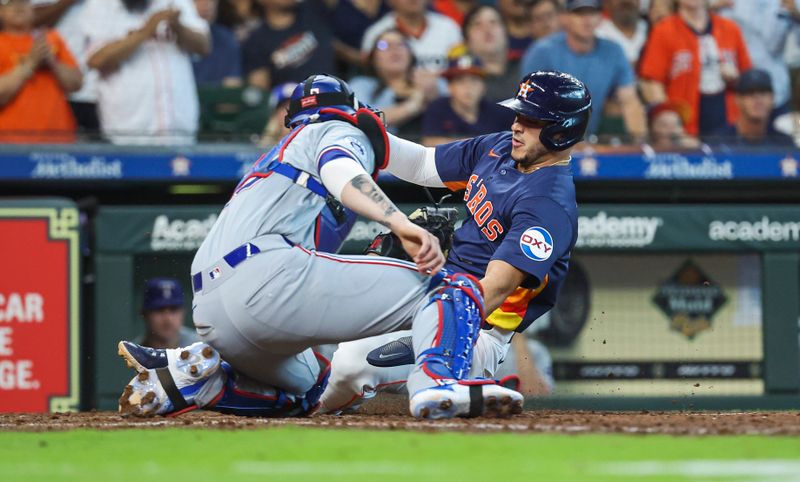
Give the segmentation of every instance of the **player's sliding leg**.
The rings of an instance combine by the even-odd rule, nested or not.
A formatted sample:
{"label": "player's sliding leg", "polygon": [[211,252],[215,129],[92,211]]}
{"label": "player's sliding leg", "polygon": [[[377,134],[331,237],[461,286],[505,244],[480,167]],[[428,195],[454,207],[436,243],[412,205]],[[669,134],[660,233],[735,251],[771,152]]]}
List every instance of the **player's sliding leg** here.
{"label": "player's sliding leg", "polygon": [[[397,332],[341,343],[331,359],[330,378],[320,400],[320,413],[329,413],[336,414],[353,411],[359,408],[363,402],[382,392],[406,393],[406,380],[414,363],[413,347],[411,345],[411,330]],[[373,350],[397,342],[401,338],[404,349],[391,352],[387,354],[378,353],[374,354],[375,362],[388,364],[394,362],[394,366],[374,366],[367,362],[368,356]]]}
{"label": "player's sliding leg", "polygon": [[[124,341],[118,344],[118,352],[130,367],[135,369],[138,373],[125,388],[119,402],[119,409],[123,414],[139,416],[164,415],[176,415],[199,408],[236,415],[270,417],[304,415],[316,406],[329,371],[325,369],[321,372],[319,381],[302,397],[295,397],[283,391],[254,381],[235,371],[229,364],[221,359],[218,352],[206,343],[199,342],[187,347],[175,349],[152,349]],[[321,364],[327,364],[327,360],[321,359]]]}
{"label": "player's sliding leg", "polygon": [[[357,410],[364,401],[382,393],[402,393],[406,390],[405,383],[413,367],[415,359],[410,331],[401,331],[340,344],[331,361],[331,375],[321,399],[320,413],[339,413]],[[509,349],[512,332],[496,328],[481,331],[473,351],[473,361],[470,370],[469,378],[488,378],[495,379],[498,368],[505,358]],[[501,385],[516,389],[519,380],[512,376],[497,381]]]}
{"label": "player's sliding leg", "polygon": [[438,289],[425,308],[416,315],[412,329],[412,337],[417,363],[411,372],[407,381],[410,399],[410,411],[414,417],[434,419],[462,416],[497,415],[503,416],[521,412],[523,397],[518,392],[498,385],[494,380],[468,379],[473,357],[473,350],[484,318],[482,294],[478,280],[471,276],[463,274],[454,274],[445,280],[444,286]]}

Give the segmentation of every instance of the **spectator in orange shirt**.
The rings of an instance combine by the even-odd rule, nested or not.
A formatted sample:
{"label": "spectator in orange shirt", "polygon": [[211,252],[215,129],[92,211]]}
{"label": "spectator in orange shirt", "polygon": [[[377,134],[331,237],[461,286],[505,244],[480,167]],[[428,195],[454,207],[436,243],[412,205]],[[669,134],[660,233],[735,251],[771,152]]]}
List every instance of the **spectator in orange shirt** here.
{"label": "spectator in orange shirt", "polygon": [[4,27],[0,34],[0,142],[35,143],[61,143],[74,141],[76,124],[65,94],[79,90],[83,78],[75,60],[57,32],[50,30],[45,31],[33,30],[34,10],[29,0],[0,0],[0,23]]}
{"label": "spectator in orange shirt", "polygon": [[739,27],[732,21],[710,13],[707,0],[678,0],[678,12],[663,19],[652,30],[640,62],[640,72],[642,92],[648,104],[655,105],[668,100],[676,104],[688,106],[690,115],[686,127],[688,134],[706,136],[727,123],[734,123],[738,114],[730,86],[736,82],[740,73],[751,68],[752,64]]}

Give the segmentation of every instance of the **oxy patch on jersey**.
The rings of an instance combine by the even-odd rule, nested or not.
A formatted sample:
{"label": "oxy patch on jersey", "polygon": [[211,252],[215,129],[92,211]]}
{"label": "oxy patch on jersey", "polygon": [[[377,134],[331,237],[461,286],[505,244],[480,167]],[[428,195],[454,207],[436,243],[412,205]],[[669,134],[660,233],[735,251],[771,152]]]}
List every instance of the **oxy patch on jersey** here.
{"label": "oxy patch on jersey", "polygon": [[554,242],[550,233],[545,229],[541,227],[530,227],[521,235],[520,242],[520,247],[525,256],[535,261],[541,262],[547,260],[552,255],[554,248]]}

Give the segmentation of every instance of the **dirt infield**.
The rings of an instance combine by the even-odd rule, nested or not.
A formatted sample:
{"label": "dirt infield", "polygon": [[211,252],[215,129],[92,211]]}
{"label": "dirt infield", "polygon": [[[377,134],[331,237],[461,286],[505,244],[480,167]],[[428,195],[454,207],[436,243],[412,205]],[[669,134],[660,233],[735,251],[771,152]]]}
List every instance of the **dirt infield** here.
{"label": "dirt infield", "polygon": [[773,435],[800,435],[800,412],[717,413],[653,412],[574,412],[548,410],[544,411],[528,411],[508,419],[463,419],[440,421],[418,421],[404,415],[390,414],[374,414],[339,416],[321,416],[297,419],[260,419],[221,415],[209,412],[193,412],[174,418],[160,418],[142,419],[124,418],[113,412],[64,413],[56,414],[0,414],[0,431],[55,431],[81,428],[110,429],[142,428],[157,429],[169,427],[232,429],[255,429],[290,425],[314,427],[392,430],[545,433],[567,433],[571,434],[592,433],[664,434],[677,435],[733,435],[750,434]]}

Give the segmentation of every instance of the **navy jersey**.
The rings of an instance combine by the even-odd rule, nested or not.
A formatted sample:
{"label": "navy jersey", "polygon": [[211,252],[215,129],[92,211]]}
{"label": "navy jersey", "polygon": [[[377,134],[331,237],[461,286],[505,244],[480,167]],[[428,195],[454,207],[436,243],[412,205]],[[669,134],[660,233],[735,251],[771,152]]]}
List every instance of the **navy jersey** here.
{"label": "navy jersey", "polygon": [[452,190],[465,189],[464,200],[470,216],[455,233],[453,247],[449,252],[448,267],[483,277],[490,260],[503,260],[528,275],[522,286],[513,293],[500,308],[487,318],[490,324],[513,330],[521,331],[554,306],[559,290],[566,277],[570,255],[577,238],[577,207],[571,169],[567,166],[551,166],[525,174],[516,169],[515,162],[511,157],[511,132],[506,131],[438,146],[436,150],[436,167],[442,181]]}

